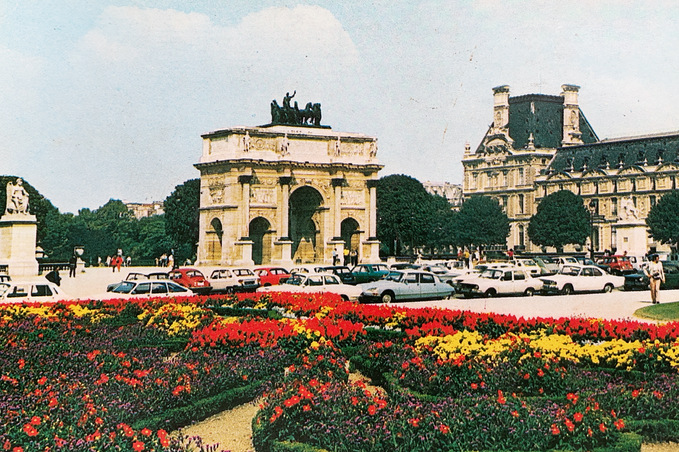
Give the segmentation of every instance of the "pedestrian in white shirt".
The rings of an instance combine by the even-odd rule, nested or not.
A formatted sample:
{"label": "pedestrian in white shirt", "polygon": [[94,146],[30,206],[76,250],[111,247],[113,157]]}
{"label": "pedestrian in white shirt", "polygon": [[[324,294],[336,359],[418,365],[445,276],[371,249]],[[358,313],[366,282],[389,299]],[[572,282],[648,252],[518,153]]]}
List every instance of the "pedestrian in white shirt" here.
{"label": "pedestrian in white shirt", "polygon": [[664,270],[662,264],[659,259],[659,255],[656,254],[652,256],[652,259],[645,269],[645,273],[649,278],[649,285],[653,304],[659,304],[658,293],[660,288],[660,284],[665,282],[665,277]]}

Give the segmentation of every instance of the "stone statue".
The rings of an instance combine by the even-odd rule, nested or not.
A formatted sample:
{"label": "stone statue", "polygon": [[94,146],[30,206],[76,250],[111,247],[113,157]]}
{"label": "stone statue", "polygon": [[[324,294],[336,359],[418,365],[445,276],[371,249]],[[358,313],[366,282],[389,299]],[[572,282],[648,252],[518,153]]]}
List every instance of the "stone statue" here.
{"label": "stone statue", "polygon": [[298,125],[307,125],[321,126],[321,104],[308,102],[304,109],[300,109],[298,104],[295,100],[294,106],[290,104],[292,99],[296,94],[295,90],[292,95],[288,91],[283,99],[282,105],[279,105],[275,99],[271,103],[271,124]]}
{"label": "stone statue", "polygon": [[634,204],[633,200],[630,196],[630,198],[622,198],[621,201],[620,220],[639,220],[639,214],[638,210]]}
{"label": "stone statue", "polygon": [[23,186],[23,182],[21,178],[18,178],[15,183],[11,182],[8,182],[6,190],[6,214],[18,214],[29,215],[29,195]]}
{"label": "stone statue", "polygon": [[289,154],[288,148],[289,146],[289,141],[287,135],[288,134],[285,134],[281,143],[281,148],[280,148],[282,157],[288,154]]}
{"label": "stone statue", "polygon": [[251,139],[247,130],[246,133],[244,137],[243,138],[243,148],[244,152],[249,152],[250,148],[250,143]]}
{"label": "stone statue", "polygon": [[334,155],[337,156],[341,156],[341,143],[339,135],[335,143],[335,150]]}
{"label": "stone statue", "polygon": [[378,149],[377,143],[377,139],[376,139],[372,141],[369,146],[369,154],[370,158],[372,158],[376,157]]}

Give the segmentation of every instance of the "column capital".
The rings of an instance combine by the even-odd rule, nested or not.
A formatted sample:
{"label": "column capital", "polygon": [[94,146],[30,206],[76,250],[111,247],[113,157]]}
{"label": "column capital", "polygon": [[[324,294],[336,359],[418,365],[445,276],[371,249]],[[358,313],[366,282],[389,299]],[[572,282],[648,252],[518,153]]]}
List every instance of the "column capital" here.
{"label": "column capital", "polygon": [[346,181],[347,180],[343,177],[339,178],[335,178],[331,179],[331,183],[333,187],[340,187],[344,185]]}
{"label": "column capital", "polygon": [[279,179],[279,184],[282,185],[290,185],[292,182],[292,176],[280,176]]}
{"label": "column capital", "polygon": [[373,188],[378,186],[379,180],[377,179],[370,179],[365,181],[368,188]]}
{"label": "column capital", "polygon": [[254,177],[254,175],[250,175],[242,175],[238,176],[238,182],[242,184],[250,184],[252,181]]}

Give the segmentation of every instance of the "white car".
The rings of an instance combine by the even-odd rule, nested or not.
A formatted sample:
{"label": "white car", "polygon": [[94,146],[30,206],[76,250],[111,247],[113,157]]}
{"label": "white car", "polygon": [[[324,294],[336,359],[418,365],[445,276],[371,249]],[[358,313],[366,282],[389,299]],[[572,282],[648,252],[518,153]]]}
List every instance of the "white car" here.
{"label": "white car", "polygon": [[189,289],[169,280],[125,280],[112,290],[101,295],[90,297],[93,299],[113,299],[120,298],[124,299],[137,298],[177,297],[194,295],[194,292]]}
{"label": "white car", "polygon": [[55,302],[67,299],[68,297],[61,289],[53,283],[43,279],[35,279],[37,280],[14,281],[9,281],[0,283],[0,303],[46,302]]}
{"label": "white car", "polygon": [[338,276],[328,273],[295,273],[282,284],[257,288],[258,293],[284,292],[303,293],[334,293],[340,295],[343,300],[348,301],[357,301],[362,292],[360,287],[342,283]]}
{"label": "white car", "polygon": [[494,297],[500,295],[507,295],[522,294],[527,296],[531,296],[542,289],[543,283],[539,278],[533,278],[527,271],[516,268],[498,268],[496,269],[488,269],[483,272],[477,278],[462,282],[459,286],[459,292],[466,298],[477,296]]}
{"label": "white car", "polygon": [[542,269],[535,260],[531,258],[521,257],[514,257],[513,262],[516,267],[525,270],[534,276],[542,274]]}
{"label": "white car", "polygon": [[255,291],[260,285],[260,279],[253,271],[247,268],[219,268],[212,271],[208,279],[212,287],[212,292],[219,292],[232,293],[238,291]]}
{"label": "white car", "polygon": [[472,269],[468,269],[464,271],[459,275],[453,278],[452,284],[455,290],[459,292],[460,285],[464,282],[478,278],[485,270],[492,269],[507,269],[514,268],[514,265],[509,263],[490,263],[488,264],[480,264]]}
{"label": "white car", "polygon": [[623,276],[618,276],[607,273],[597,266],[573,264],[571,265],[564,265],[558,273],[553,275],[540,278],[544,282],[543,289],[543,293],[551,293],[570,294],[574,292],[590,292],[597,291],[610,292],[615,288],[623,286],[625,279]]}

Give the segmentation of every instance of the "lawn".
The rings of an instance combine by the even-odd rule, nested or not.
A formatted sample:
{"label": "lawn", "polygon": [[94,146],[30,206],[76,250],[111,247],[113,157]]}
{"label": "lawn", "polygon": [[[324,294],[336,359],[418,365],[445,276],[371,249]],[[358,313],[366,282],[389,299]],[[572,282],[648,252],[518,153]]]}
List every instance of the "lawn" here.
{"label": "lawn", "polygon": [[[7,305],[0,307],[0,447],[16,452],[65,450],[170,451],[206,451],[215,449],[167,434],[174,429],[246,401],[262,398],[261,406],[252,424],[257,451],[281,450],[388,451],[473,450],[539,451],[550,450],[597,450],[638,451],[642,440],[671,441],[679,440],[679,387],[677,383],[679,325],[588,319],[530,319],[427,308],[417,309],[351,304],[334,296],[274,294],[253,298],[247,295],[130,302],[117,300],[64,303],[53,305]],[[370,382],[348,377],[355,370],[371,378]]]}
{"label": "lawn", "polygon": [[671,303],[663,303],[647,306],[636,311],[635,315],[641,318],[652,320],[667,322],[672,321],[679,321],[679,302],[673,302]]}

